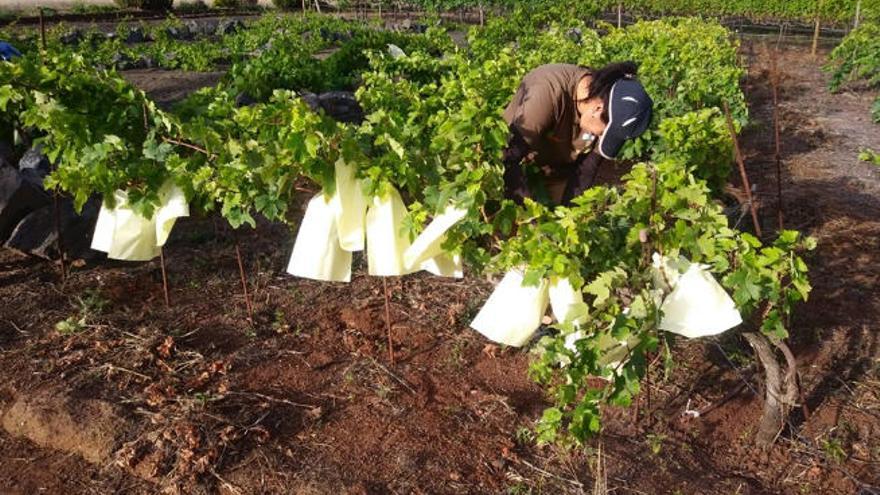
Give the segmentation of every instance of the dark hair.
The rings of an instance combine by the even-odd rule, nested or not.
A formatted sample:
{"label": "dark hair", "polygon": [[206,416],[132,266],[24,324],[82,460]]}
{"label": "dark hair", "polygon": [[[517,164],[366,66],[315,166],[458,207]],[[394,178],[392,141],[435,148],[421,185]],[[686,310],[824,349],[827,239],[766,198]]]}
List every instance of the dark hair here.
{"label": "dark hair", "polygon": [[619,80],[623,78],[634,78],[637,73],[638,67],[636,63],[631,61],[624,61],[626,62],[612,63],[591,72],[591,81],[587,98],[600,97],[603,103],[603,111],[601,117],[603,122],[608,122],[608,113],[609,107],[608,102],[612,86]]}

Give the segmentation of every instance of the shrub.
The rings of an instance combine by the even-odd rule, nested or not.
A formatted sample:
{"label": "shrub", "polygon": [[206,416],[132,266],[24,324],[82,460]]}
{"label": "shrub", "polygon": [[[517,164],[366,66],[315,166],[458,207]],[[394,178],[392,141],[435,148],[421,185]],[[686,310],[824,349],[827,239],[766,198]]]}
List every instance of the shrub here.
{"label": "shrub", "polygon": [[302,8],[302,0],[273,0],[273,5],[277,8],[283,10],[296,10]]}
{"label": "shrub", "polygon": [[127,8],[133,8],[152,11],[170,10],[172,6],[173,0],[115,0],[120,7]]}
{"label": "shrub", "polygon": [[196,0],[190,1],[179,2],[174,10],[180,13],[198,13],[207,11],[209,8],[205,2],[201,0]]}

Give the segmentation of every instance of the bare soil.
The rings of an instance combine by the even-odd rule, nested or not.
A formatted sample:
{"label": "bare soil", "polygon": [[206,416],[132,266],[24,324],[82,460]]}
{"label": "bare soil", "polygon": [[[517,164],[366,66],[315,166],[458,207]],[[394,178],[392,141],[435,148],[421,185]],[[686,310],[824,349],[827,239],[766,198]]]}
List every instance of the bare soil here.
{"label": "bare soil", "polygon": [[[786,48],[781,52],[784,222],[817,237],[820,246],[809,261],[815,291],[791,323],[793,347],[799,360],[806,411],[795,411],[773,449],[756,450],[752,437],[761,411],[760,373],[745,343],[732,334],[716,340],[680,342],[675,370],[667,381],[656,365],[636,406],[606,411],[606,431],[585,449],[534,446],[527,431],[547,403],[527,375],[529,351],[494,347],[466,326],[491,290],[491,282],[472,277],[459,281],[423,275],[389,279],[394,363],[389,359],[382,279],[367,276],[363,259],[357,258],[352,284],[330,284],[297,279],[283,274],[294,236],[283,226],[261,223],[255,231],[230,232],[216,217],[197,216],[180,222],[165,250],[172,307],[164,307],[160,262],[78,264],[64,285],[55,266],[3,250],[0,260],[0,416],[50,389],[64,390],[65,401],[109,404],[124,422],[112,452],[91,464],[61,442],[42,446],[0,430],[0,490],[4,493],[268,493],[591,493],[599,464],[605,465],[604,483],[614,493],[855,493],[880,486],[880,360],[876,329],[880,267],[880,170],[855,158],[860,146],[880,147],[880,131],[867,119],[873,95],[862,93],[829,94],[820,64],[802,48]],[[751,176],[763,201],[763,224],[771,236],[776,217],[771,105],[765,48],[745,43],[750,69],[746,85],[755,123],[743,135]],[[255,315],[249,324],[235,256],[236,241],[241,245]],[[92,408],[82,407],[71,417],[84,426],[107,421]],[[61,334],[55,324],[67,320],[79,331]],[[684,416],[685,409],[705,411],[698,419]]]}
{"label": "bare soil", "polygon": [[127,81],[146,92],[150,97],[160,108],[167,109],[174,103],[182,100],[190,94],[202,88],[216,86],[226,72],[221,71],[201,72],[191,72],[175,70],[155,69],[140,69],[124,71],[120,73]]}

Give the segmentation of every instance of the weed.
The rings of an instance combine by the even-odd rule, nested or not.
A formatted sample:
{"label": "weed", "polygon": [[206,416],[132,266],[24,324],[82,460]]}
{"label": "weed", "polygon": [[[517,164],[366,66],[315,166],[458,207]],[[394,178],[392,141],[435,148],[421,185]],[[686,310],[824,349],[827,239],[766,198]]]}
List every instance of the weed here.
{"label": "weed", "polygon": [[[288,333],[290,329],[290,325],[287,323],[285,315],[282,310],[276,310],[274,313],[274,317],[271,325],[273,329],[276,333],[281,334]],[[297,334],[299,330],[297,327]]]}
{"label": "weed", "polygon": [[505,492],[509,495],[527,495],[532,493],[532,489],[526,485],[522,483],[516,483],[516,484],[509,486]]}
{"label": "weed", "polygon": [[85,291],[82,296],[76,296],[74,306],[76,309],[76,313],[65,319],[56,323],[55,328],[61,335],[70,335],[81,332],[88,326],[88,322],[104,309],[108,302],[97,290],[91,289]]}
{"label": "weed", "polygon": [[658,455],[662,452],[663,443],[666,438],[666,435],[660,434],[652,434],[647,435],[646,439],[649,447],[653,455]]}
{"label": "weed", "polygon": [[524,445],[531,444],[534,440],[534,433],[532,429],[525,427],[521,427],[516,430],[515,435],[516,440],[520,445]]}
{"label": "weed", "polygon": [[833,462],[837,464],[843,463],[847,456],[846,452],[840,440],[832,437],[833,438],[824,439],[821,444],[821,447],[826,457]]}
{"label": "weed", "polygon": [[376,393],[381,400],[386,400],[393,390],[392,388],[384,384],[381,383],[377,385]]}
{"label": "weed", "polygon": [[66,336],[81,332],[87,326],[85,318],[80,318],[76,316],[72,316],[56,323],[55,328],[60,334]]}
{"label": "weed", "polygon": [[457,339],[452,342],[448,358],[449,364],[454,368],[459,369],[468,363],[465,358],[465,350],[469,343],[463,339]]}

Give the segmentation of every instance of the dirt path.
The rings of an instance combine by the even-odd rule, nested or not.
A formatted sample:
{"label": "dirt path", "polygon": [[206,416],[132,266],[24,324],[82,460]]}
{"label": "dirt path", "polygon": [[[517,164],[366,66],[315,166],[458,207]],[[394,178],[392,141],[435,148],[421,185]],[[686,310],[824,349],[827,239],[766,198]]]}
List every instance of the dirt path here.
{"label": "dirt path", "polygon": [[[0,490],[4,493],[154,493],[160,485],[191,493],[578,493],[592,491],[596,441],[587,452],[532,446],[527,431],[546,403],[527,376],[528,352],[493,348],[466,326],[491,287],[483,280],[454,281],[422,275],[390,280],[396,363],[388,363],[381,281],[367,275],[359,258],[351,285],[325,284],[296,279],[283,274],[293,237],[283,226],[262,224],[240,235],[256,310],[256,324],[247,324],[231,234],[211,218],[192,218],[178,225],[166,250],[173,307],[163,307],[159,263],[107,263],[76,268],[66,286],[58,285],[54,267],[3,251],[0,260],[0,417],[21,399],[61,387],[66,405],[93,399],[114,405],[126,422],[113,454],[97,464],[0,432]],[[609,410],[602,445],[608,488],[617,493],[851,493],[880,482],[880,355],[875,328],[880,316],[880,220],[880,171],[855,159],[859,146],[880,147],[878,127],[867,123],[871,95],[829,94],[818,62],[798,47],[782,54],[780,66],[787,75],[782,90],[786,222],[819,238],[819,247],[810,262],[815,290],[792,324],[810,417],[792,416],[791,427],[768,453],[753,450],[751,436],[761,409],[760,390],[747,348],[732,335],[717,340],[681,343],[672,380],[664,382],[656,368],[637,408]],[[775,191],[766,54],[758,46],[747,85],[755,123],[743,135],[751,172],[765,200],[764,225],[769,228],[775,220],[771,191]],[[83,322],[79,331],[65,336],[53,328],[58,321]],[[683,410],[719,405],[700,419],[682,420]],[[101,420],[83,413],[83,422]]]}

